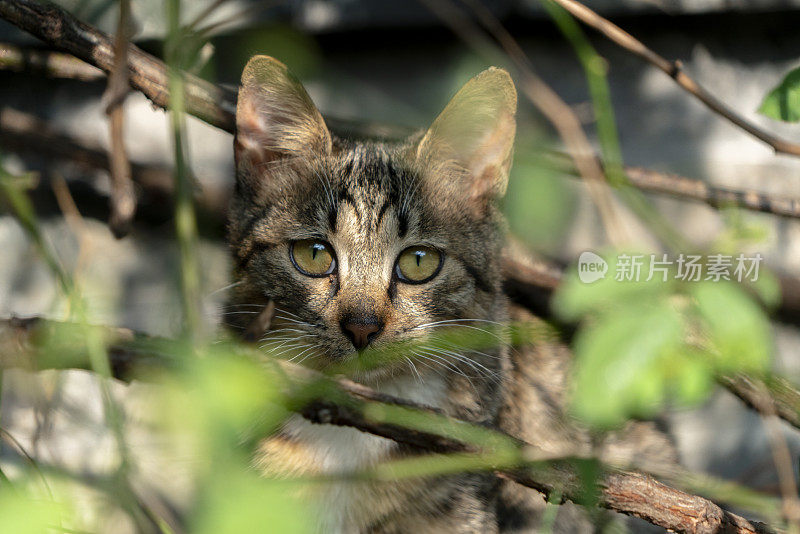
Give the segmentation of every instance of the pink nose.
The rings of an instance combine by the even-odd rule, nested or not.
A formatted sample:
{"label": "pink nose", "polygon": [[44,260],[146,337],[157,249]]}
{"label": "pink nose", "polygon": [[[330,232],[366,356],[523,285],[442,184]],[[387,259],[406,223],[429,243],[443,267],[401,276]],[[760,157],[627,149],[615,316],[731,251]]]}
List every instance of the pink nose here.
{"label": "pink nose", "polygon": [[375,338],[382,328],[382,324],[376,321],[360,322],[347,321],[341,324],[343,332],[352,342],[356,349],[362,350]]}

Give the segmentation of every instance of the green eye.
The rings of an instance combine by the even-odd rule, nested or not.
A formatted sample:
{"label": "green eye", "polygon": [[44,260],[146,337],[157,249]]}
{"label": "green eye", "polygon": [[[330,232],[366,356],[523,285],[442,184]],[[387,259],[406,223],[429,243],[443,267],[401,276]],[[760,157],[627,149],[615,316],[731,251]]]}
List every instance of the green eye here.
{"label": "green eye", "polygon": [[415,284],[427,282],[435,276],[439,272],[442,262],[442,255],[436,250],[432,248],[423,246],[415,246],[408,248],[401,253],[397,260],[396,271],[398,278],[403,282]]}
{"label": "green eye", "polygon": [[302,274],[313,277],[320,277],[328,275],[334,271],[336,264],[332,248],[329,244],[318,240],[309,239],[292,242],[290,253],[291,258],[294,265]]}

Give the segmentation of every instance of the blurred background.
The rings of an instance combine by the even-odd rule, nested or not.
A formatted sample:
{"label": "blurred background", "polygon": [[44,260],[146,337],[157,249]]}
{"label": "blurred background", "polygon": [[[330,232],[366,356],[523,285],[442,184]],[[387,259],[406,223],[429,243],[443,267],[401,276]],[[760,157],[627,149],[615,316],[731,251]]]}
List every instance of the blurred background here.
{"label": "blurred background", "polygon": [[[255,53],[279,58],[301,79],[326,118],[418,128],[426,127],[464,82],[494,62],[469,47],[422,4],[408,0],[204,1],[183,2],[182,21],[198,21],[211,38],[198,55],[197,72],[206,79],[235,87],[244,64]],[[106,226],[109,174],[83,162],[54,156],[44,149],[18,147],[7,131],[0,143],[8,170],[40,172],[41,183],[32,194],[48,240],[86,287],[90,321],[170,336],[180,331],[177,248],[173,242],[172,206],[156,196],[142,201],[132,233],[117,241]],[[800,59],[800,0],[585,0],[586,5],[608,17],[668,59],[678,59],[701,84],[747,119],[785,138],[800,142],[800,127],[771,120],[755,113],[763,98]],[[706,109],[663,74],[591,31],[587,34],[606,63],[624,163],[727,186],[792,198],[800,197],[800,159],[773,154],[772,150]],[[516,155],[506,206],[512,232],[530,248],[557,265],[573,265],[581,251],[601,249],[608,244],[595,209],[580,180],[536,164],[542,147],[560,146],[551,127],[525,98],[521,98]],[[34,456],[92,473],[107,468],[109,432],[102,424],[86,425],[77,421],[98,421],[99,392],[88,374],[80,371],[29,376],[6,372],[2,393],[2,425]],[[674,438],[685,464],[774,493],[778,487],[762,421],[726,392],[719,392],[698,409],[671,412],[663,422]],[[81,145],[103,151],[110,145],[104,105],[105,77],[88,80],[52,78],[34,70],[0,71],[0,111],[5,119],[37,118],[55,135],[70,137]],[[198,183],[205,322],[211,327],[223,322],[224,287],[230,283],[230,267],[221,216],[233,183],[232,136],[187,116],[189,166]],[[595,124],[586,78],[572,48],[536,1],[483,1],[520,42],[537,73],[568,103],[594,140]],[[649,194],[658,210],[700,248],[719,240],[731,221],[748,225],[756,236],[747,251],[762,254],[771,270],[792,275],[800,274],[800,220],[742,211],[720,212],[700,203]],[[14,217],[0,212],[0,316],[58,316],[61,306],[52,277]],[[154,172],[169,172],[174,158],[168,116],[132,91],[125,102],[125,139],[131,161]],[[161,0],[132,0],[133,42],[160,57],[167,25]],[[56,2],[84,21],[113,35],[117,19],[117,3],[109,0],[62,0]],[[779,369],[800,380],[800,334],[795,326],[775,322]],[[64,179],[84,217],[77,239],[49,183]],[[132,421],[137,422],[137,401],[148,394],[145,386],[115,387]],[[0,42],[36,49],[41,43],[0,20]],[[620,205],[621,216],[643,246],[654,246],[646,229]],[[142,479],[165,492],[176,480],[158,469]],[[146,455],[148,437],[131,425],[136,454]],[[18,451],[4,443],[0,456],[11,467],[21,462]],[[796,463],[800,453],[798,434],[785,428]]]}

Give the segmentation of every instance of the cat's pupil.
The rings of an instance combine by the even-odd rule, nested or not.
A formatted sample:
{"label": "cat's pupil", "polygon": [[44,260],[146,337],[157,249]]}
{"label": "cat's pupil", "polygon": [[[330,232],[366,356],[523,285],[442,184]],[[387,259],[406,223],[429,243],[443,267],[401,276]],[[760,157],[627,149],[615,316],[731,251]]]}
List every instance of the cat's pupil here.
{"label": "cat's pupil", "polygon": [[310,248],[311,248],[311,260],[313,261],[317,259],[318,253],[322,253],[326,251],[326,247],[324,244],[320,243],[313,243]]}
{"label": "cat's pupil", "polygon": [[416,262],[418,267],[420,266],[422,259],[425,254],[425,253],[421,251],[417,251],[416,254]]}

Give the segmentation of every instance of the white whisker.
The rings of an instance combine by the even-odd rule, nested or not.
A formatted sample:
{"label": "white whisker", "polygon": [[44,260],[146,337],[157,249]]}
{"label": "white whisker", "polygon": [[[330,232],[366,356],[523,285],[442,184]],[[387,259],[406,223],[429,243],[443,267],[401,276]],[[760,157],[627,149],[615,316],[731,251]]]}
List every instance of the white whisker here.
{"label": "white whisker", "polygon": [[206,295],[206,299],[207,298],[211,297],[219,293],[227,290],[242,284],[245,281],[239,280],[241,281],[234,282],[230,284],[217,289]]}

